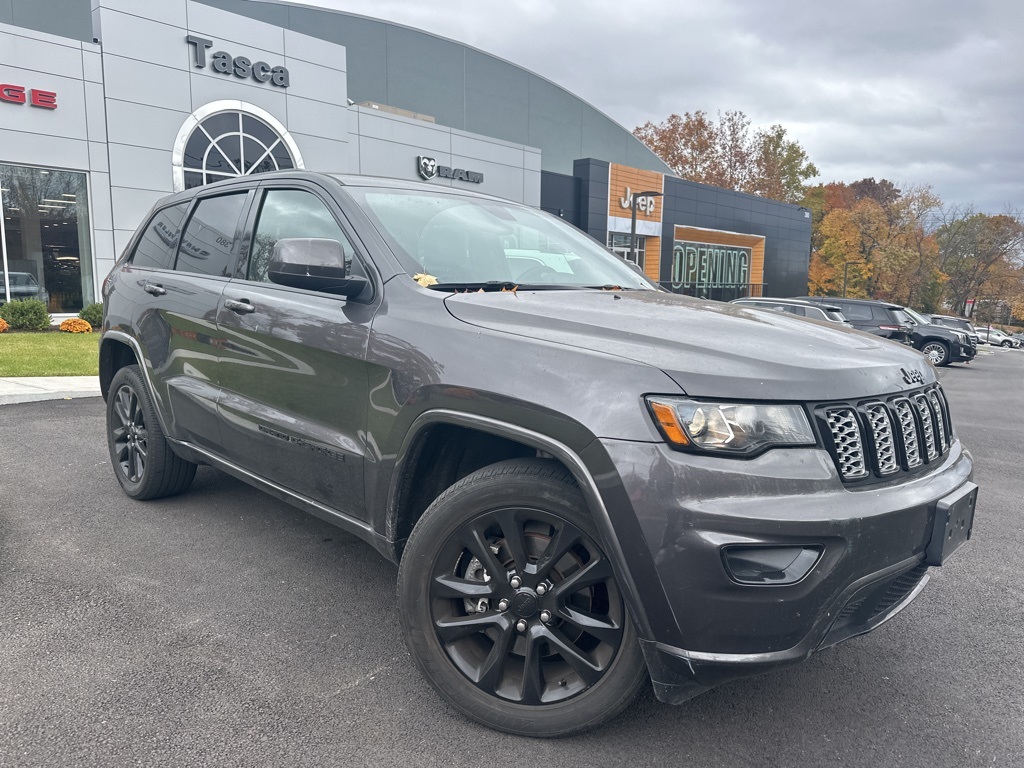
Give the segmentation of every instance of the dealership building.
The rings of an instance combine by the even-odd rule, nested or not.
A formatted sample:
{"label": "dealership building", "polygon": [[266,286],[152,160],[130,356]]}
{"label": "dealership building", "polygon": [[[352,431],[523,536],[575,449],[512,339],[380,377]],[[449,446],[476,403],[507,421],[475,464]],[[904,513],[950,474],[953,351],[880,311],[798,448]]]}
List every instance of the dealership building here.
{"label": "dealership building", "polygon": [[41,297],[56,317],[73,314],[98,298],[101,282],[151,205],[171,192],[243,174],[298,168],[412,179],[486,193],[543,208],[571,222],[635,263],[670,291],[726,299],[749,294],[800,295],[806,292],[811,219],[804,208],[681,180],[625,128],[548,79],[472,47],[400,25],[345,13],[261,0],[0,0],[0,239],[3,273],[0,300]]}

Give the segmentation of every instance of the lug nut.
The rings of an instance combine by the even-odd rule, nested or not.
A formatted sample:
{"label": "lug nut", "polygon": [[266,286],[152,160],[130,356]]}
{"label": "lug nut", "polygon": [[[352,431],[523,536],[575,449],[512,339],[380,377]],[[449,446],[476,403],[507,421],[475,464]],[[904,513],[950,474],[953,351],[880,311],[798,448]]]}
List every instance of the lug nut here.
{"label": "lug nut", "polygon": [[536,590],[537,594],[543,596],[547,591],[547,587],[545,583],[542,583],[537,586]]}
{"label": "lug nut", "polygon": [[509,606],[509,601],[506,599],[501,599],[498,604],[498,609],[503,612],[507,610]]}
{"label": "lug nut", "polygon": [[521,633],[526,632],[528,625],[525,619],[519,619],[516,623],[516,630]]}
{"label": "lug nut", "polygon": [[542,622],[546,623],[550,622],[552,617],[551,613],[547,610],[543,610],[540,614],[540,618]]}
{"label": "lug nut", "polygon": [[510,586],[515,589],[519,589],[522,583],[521,579],[517,576],[513,576],[510,581]]}

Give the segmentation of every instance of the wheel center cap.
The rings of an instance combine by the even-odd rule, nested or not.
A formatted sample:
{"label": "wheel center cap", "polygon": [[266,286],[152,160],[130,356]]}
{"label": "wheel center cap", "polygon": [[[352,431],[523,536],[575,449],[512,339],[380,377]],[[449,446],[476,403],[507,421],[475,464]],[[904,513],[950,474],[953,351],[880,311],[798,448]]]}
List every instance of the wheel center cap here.
{"label": "wheel center cap", "polygon": [[539,608],[539,602],[537,597],[531,592],[520,592],[513,597],[511,604],[511,608],[516,615],[522,618],[529,618],[536,614]]}

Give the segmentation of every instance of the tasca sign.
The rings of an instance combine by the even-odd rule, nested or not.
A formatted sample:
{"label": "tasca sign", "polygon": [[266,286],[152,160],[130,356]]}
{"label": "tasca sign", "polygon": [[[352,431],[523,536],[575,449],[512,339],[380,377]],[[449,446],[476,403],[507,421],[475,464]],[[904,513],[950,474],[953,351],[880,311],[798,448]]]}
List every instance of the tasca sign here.
{"label": "tasca sign", "polygon": [[464,181],[472,183],[482,183],[484,179],[483,173],[479,172],[439,165],[435,158],[420,156],[417,159],[417,169],[420,176],[426,180],[441,178]]}
{"label": "tasca sign", "polygon": [[[273,86],[287,88],[290,84],[288,69],[283,66],[272,66],[262,61],[254,61],[244,56],[233,57],[225,51],[215,51],[208,57],[212,70],[244,79],[251,78],[262,83],[269,83]],[[205,68],[207,64],[207,50],[213,47],[212,40],[188,34],[185,41],[192,47],[194,67]]]}

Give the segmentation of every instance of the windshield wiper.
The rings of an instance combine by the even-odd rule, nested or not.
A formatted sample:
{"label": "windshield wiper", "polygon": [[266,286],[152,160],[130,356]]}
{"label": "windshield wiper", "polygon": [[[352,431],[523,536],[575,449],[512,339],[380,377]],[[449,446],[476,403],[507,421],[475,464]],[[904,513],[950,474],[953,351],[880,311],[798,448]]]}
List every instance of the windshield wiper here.
{"label": "windshield wiper", "polygon": [[508,281],[496,281],[462,282],[454,282],[438,283],[427,287],[432,289],[458,293],[473,292],[493,292],[527,290],[585,290],[588,286],[565,284],[541,284],[519,283]]}

